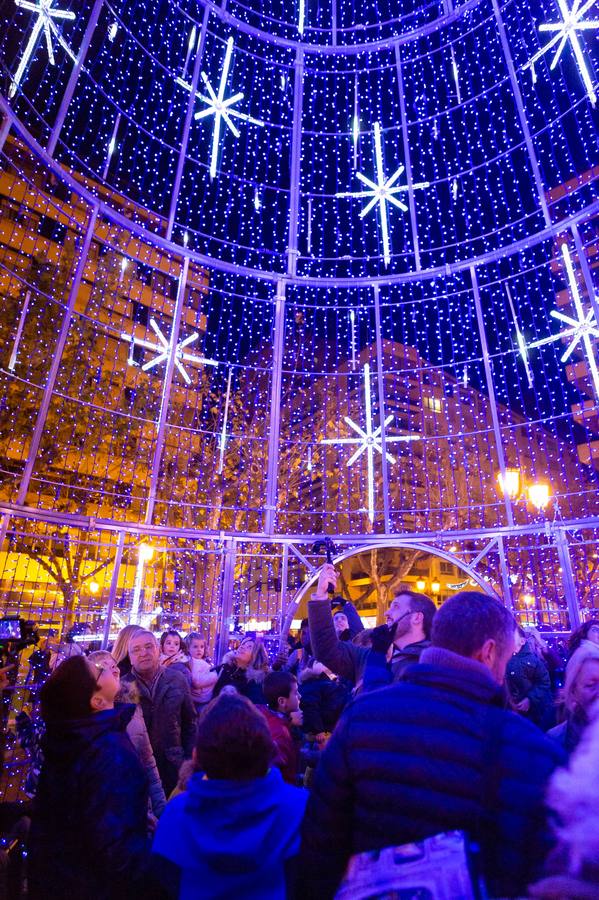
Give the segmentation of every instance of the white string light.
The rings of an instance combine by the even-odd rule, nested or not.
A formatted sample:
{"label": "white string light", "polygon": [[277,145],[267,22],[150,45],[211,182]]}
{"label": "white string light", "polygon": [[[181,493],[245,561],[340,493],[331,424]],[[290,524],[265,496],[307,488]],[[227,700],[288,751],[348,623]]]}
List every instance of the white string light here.
{"label": "white string light", "polygon": [[[391,258],[388,225],[387,203],[391,203],[405,213],[409,208],[393,195],[408,192],[408,185],[395,185],[398,179],[405,169],[403,164],[386,180],[383,167],[380,123],[374,122],[374,131],[376,167],[376,183],[360,172],[356,172],[356,177],[369,189],[364,191],[336,193],[336,197],[368,197],[372,198],[360,213],[360,218],[364,218],[378,203],[380,207],[381,225],[384,261],[386,266],[390,263]],[[411,185],[413,189],[429,187],[429,182],[422,182]]]}
{"label": "white string light", "polygon": [[70,11],[52,8],[53,0],[37,0],[37,2],[30,2],[30,0],[15,0],[16,5],[37,15],[35,24],[8,91],[9,99],[14,96],[26,70],[28,64],[35,50],[42,31],[45,37],[49,64],[55,66],[55,60],[52,39],[53,35],[59,37],[52,19],[73,21],[76,17],[74,13]]}

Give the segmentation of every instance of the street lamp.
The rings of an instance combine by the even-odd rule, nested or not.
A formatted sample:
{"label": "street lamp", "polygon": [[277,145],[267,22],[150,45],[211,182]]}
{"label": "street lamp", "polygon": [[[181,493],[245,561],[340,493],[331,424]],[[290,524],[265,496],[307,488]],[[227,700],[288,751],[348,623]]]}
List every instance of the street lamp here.
{"label": "street lamp", "polygon": [[418,579],[416,582],[416,586],[419,591],[424,591],[425,587],[426,587],[426,583],[424,579]]}
{"label": "street lamp", "polygon": [[528,499],[531,505],[535,507],[538,511],[544,510],[547,506],[550,499],[551,493],[549,484],[543,482],[540,482],[529,485],[527,489]]}
{"label": "street lamp", "polygon": [[506,468],[504,473],[498,472],[496,477],[501,491],[503,495],[508,497],[514,501],[520,494],[520,480],[521,482],[520,470],[516,468]]}
{"label": "street lamp", "polygon": [[431,590],[433,594],[438,594],[440,591],[441,586],[439,581],[434,579],[431,583]]}
{"label": "street lamp", "polygon": [[546,482],[540,481],[526,484],[522,478],[520,470],[514,467],[508,467],[503,472],[498,472],[496,477],[501,493],[515,503],[527,502],[539,512],[545,510],[549,503],[551,496],[551,486]]}
{"label": "street lamp", "polygon": [[144,568],[147,562],[151,561],[154,555],[154,548],[143,541],[139,546],[138,551],[138,562],[136,572],[130,618],[130,623],[135,624],[139,624],[140,603],[142,586],[143,582]]}

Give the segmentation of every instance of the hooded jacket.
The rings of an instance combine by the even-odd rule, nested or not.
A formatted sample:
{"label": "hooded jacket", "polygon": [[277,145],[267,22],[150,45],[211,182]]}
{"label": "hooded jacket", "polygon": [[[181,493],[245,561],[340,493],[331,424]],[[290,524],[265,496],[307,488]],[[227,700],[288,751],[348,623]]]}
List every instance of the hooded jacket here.
{"label": "hooded jacket", "polygon": [[102,711],[79,720],[48,724],[42,743],[44,759],[35,800],[29,843],[29,897],[33,900],[51,897],[55,900],[82,898],[86,900],[110,900],[141,895],[150,862],[150,849],[147,833],[148,788],[144,770],[125,730],[134,713],[135,706],[117,704],[114,709]]}
{"label": "hooded jacket", "polygon": [[177,866],[181,873],[179,899],[184,900],[230,900],[233,896],[249,900],[286,900],[285,863],[297,854],[299,847],[299,828],[307,798],[307,792],[284,783],[280,771],[273,767],[265,777],[247,781],[207,780],[197,771],[189,781],[187,791],[173,798],[168,804],[160,820],[153,845],[153,851]]}
{"label": "hooded jacket", "polygon": [[302,831],[303,838],[300,871],[305,880],[302,897],[326,900],[334,895],[349,858],[356,853],[418,841],[445,831],[462,830],[480,845],[483,870],[492,896],[520,896],[537,873],[551,843],[544,810],[545,785],[551,773],[564,759],[563,751],[533,724],[503,708],[504,692],[481,663],[433,646],[422,654],[421,663],[408,667],[401,682],[360,696],[347,708],[318,765]]}

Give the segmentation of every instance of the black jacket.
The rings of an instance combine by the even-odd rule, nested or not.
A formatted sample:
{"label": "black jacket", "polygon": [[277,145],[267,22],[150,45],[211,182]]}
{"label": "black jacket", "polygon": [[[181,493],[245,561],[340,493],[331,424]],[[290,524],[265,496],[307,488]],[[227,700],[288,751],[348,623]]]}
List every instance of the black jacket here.
{"label": "black jacket", "polygon": [[506,680],[512,697],[515,702],[520,702],[527,697],[530,702],[529,711],[524,715],[544,730],[551,728],[555,723],[554,706],[549,673],[544,661],[531,650],[525,643],[520,651],[514,655],[508,663],[506,671]]}
{"label": "black jacket", "polygon": [[105,900],[146,895],[146,883],[150,862],[150,851],[147,833],[148,787],[144,770],[126,732],[126,727],[134,712],[133,705],[117,704],[114,710],[105,710],[80,720],[47,726],[42,742],[44,759],[35,800],[29,841],[28,896],[33,900],[51,897],[55,900]]}
{"label": "black jacket", "polygon": [[560,748],[531,723],[503,708],[504,694],[480,664],[435,647],[424,652],[422,663],[409,667],[400,683],[361,696],[347,708],[320,761],[304,822],[300,869],[305,879],[304,896],[325,900],[333,895],[351,854],[411,842],[449,830],[464,830],[481,845],[483,868],[493,896],[517,896],[536,875],[549,845],[542,797],[549,774],[565,758]]}
{"label": "black jacket", "polygon": [[162,668],[151,688],[133,671],[122,679],[122,685],[135,684],[139,692],[141,707],[160,776],[167,798],[177,784],[179,768],[184,760],[191,757],[195,741],[196,719],[196,712],[191,695],[190,685],[183,674],[169,668]]}
{"label": "black jacket", "polygon": [[[418,661],[421,652],[430,645],[430,641],[421,641],[407,646],[401,651],[396,651],[392,662],[388,668],[382,655],[374,654],[370,648],[339,640],[336,633],[328,603],[320,600],[308,601],[308,612],[311,646],[314,657],[332,671],[355,687],[370,690],[399,680],[408,666]],[[368,673],[365,672],[368,663]]]}
{"label": "black jacket", "polygon": [[261,672],[256,673],[256,678],[252,677],[252,673],[238,666],[233,662],[226,662],[216,669],[220,674],[213,690],[213,697],[218,696],[224,687],[229,685],[234,687],[241,695],[245,696],[256,705],[262,706],[267,705],[263,692],[262,683],[265,673]]}

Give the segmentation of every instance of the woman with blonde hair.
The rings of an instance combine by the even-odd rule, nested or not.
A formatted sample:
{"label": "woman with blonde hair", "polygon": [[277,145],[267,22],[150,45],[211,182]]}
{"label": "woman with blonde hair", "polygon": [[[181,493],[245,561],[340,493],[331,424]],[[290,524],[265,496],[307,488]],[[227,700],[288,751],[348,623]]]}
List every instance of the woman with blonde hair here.
{"label": "woman with blonde hair", "polygon": [[134,624],[128,624],[121,629],[114,642],[111,652],[112,657],[118,665],[121,677],[127,674],[131,671],[131,664],[128,653],[128,644],[133,635],[139,631],[143,630],[140,625]]}
{"label": "woman with blonde hair", "polygon": [[222,665],[217,668],[219,676],[214,688],[213,697],[217,697],[225,686],[229,685],[235,688],[237,692],[247,697],[254,703],[260,705],[266,705],[262,687],[264,679],[270,668],[268,656],[262,638],[246,635],[242,640],[236,650],[225,654]]}
{"label": "woman with blonde hair", "polygon": [[566,718],[563,723],[548,731],[548,735],[559,742],[569,754],[578,744],[589,722],[589,713],[595,701],[599,700],[599,647],[589,642],[586,646],[581,646],[574,653],[567,664],[563,698]]}

